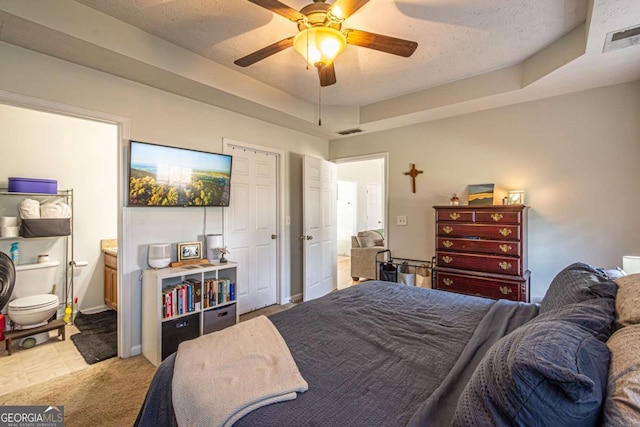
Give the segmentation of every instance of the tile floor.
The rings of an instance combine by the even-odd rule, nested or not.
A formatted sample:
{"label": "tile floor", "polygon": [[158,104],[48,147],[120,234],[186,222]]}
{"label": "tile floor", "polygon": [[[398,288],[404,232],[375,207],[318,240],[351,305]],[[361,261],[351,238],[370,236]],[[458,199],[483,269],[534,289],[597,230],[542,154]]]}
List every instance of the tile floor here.
{"label": "tile floor", "polygon": [[28,349],[21,348],[14,341],[10,357],[5,350],[5,341],[0,342],[0,394],[10,393],[19,389],[37,384],[62,375],[80,370],[89,366],[78,351],[70,338],[71,335],[79,332],[75,325],[66,325],[66,338],[63,342],[57,338],[57,331],[49,331],[51,339],[47,342]]}

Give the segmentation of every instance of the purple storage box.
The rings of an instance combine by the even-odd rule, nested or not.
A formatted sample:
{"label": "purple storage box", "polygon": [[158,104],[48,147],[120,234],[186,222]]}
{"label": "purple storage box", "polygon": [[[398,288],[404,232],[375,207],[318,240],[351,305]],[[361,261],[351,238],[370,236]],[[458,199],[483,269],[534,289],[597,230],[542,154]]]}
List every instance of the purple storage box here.
{"label": "purple storage box", "polygon": [[57,194],[57,180],[41,179],[27,178],[9,177],[8,192],[31,193]]}

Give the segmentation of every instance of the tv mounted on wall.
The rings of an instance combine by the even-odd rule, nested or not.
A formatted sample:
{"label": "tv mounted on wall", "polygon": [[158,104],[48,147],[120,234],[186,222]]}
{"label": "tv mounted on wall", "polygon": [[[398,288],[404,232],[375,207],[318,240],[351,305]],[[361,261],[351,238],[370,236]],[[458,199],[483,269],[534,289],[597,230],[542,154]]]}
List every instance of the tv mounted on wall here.
{"label": "tv mounted on wall", "polygon": [[130,140],[129,161],[129,189],[128,206],[182,207],[197,206],[229,206],[232,157],[228,155],[160,145]]}

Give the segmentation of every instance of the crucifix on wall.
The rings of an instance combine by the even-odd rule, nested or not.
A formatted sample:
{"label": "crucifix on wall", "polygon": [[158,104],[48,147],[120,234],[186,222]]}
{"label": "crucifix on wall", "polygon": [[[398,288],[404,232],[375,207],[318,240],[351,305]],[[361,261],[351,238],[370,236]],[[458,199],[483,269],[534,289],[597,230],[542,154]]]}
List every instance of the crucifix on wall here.
{"label": "crucifix on wall", "polygon": [[410,176],[412,180],[412,192],[416,194],[416,178],[418,174],[422,174],[424,172],[415,168],[415,164],[411,164],[411,168],[410,171],[403,173],[406,175]]}

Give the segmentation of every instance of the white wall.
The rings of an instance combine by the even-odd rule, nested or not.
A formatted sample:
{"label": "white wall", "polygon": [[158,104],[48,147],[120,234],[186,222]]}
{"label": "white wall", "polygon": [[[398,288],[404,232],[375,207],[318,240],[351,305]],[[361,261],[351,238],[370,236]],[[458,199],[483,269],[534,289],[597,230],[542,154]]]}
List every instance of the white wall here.
{"label": "white wall", "polygon": [[[362,135],[330,143],[330,156],[335,159],[389,150],[389,217],[388,240],[393,256],[429,260],[434,253],[434,205],[447,204],[451,193],[456,192],[465,201],[469,184],[496,183],[496,204],[510,188],[525,190],[525,202],[529,207],[529,267],[532,272],[532,298],[542,298],[555,273],[576,260],[599,266],[620,265],[623,254],[640,254],[640,226],[636,216],[640,209],[640,82],[634,82],[491,110],[369,135]],[[418,192],[411,194],[410,178],[404,175],[412,163],[425,172],[416,178]],[[396,215],[408,215],[408,226],[395,226]]]}
{"label": "white wall", "polygon": [[[357,186],[357,222],[356,227],[357,231],[362,231],[367,229],[367,184],[377,184],[381,186],[382,196],[384,192],[384,182],[383,178],[384,172],[384,162],[381,158],[380,159],[366,160],[344,163],[338,163],[338,180],[345,181],[355,182]],[[384,207],[382,217],[384,222]],[[384,227],[375,227],[379,229]]]}
{"label": "white wall", "polygon": [[[6,187],[8,177],[24,177],[57,180],[59,190],[74,189],[74,258],[78,261],[88,261],[88,267],[77,269],[74,278],[74,294],[78,299],[79,309],[104,306],[103,293],[103,265],[99,240],[117,238],[117,127],[114,125],[20,108],[0,104],[0,144],[2,151],[0,158],[0,169],[4,173],[0,178],[1,186]],[[20,241],[21,251],[20,263],[34,263],[37,255],[51,251],[50,258],[61,262],[57,292],[63,301],[65,253],[52,247],[57,241],[36,239]],[[0,249],[8,254],[11,241],[1,240]],[[17,203],[24,199],[11,196],[12,202]]]}
{"label": "white wall", "polygon": [[[294,294],[302,292],[302,269],[301,244],[297,238],[301,233],[301,155],[307,154],[323,158],[328,157],[328,141],[299,133],[136,83],[0,42],[0,90],[3,90],[130,118],[130,139],[216,152],[221,152],[223,137],[258,145],[273,147],[286,152],[285,169],[285,215],[291,216],[291,225],[284,230],[287,269],[283,273],[284,285]],[[130,245],[121,249],[129,269],[123,272],[124,286],[131,286],[134,300],[126,302],[133,312],[132,339],[131,345],[134,352],[140,352],[141,268],[145,267],[146,247],[149,243],[191,241],[202,235],[203,225],[203,213],[202,209],[162,208],[125,208]],[[208,215],[207,229],[208,233],[220,233],[222,225],[219,215],[212,213]],[[124,181],[126,172],[121,168],[120,177]]]}

